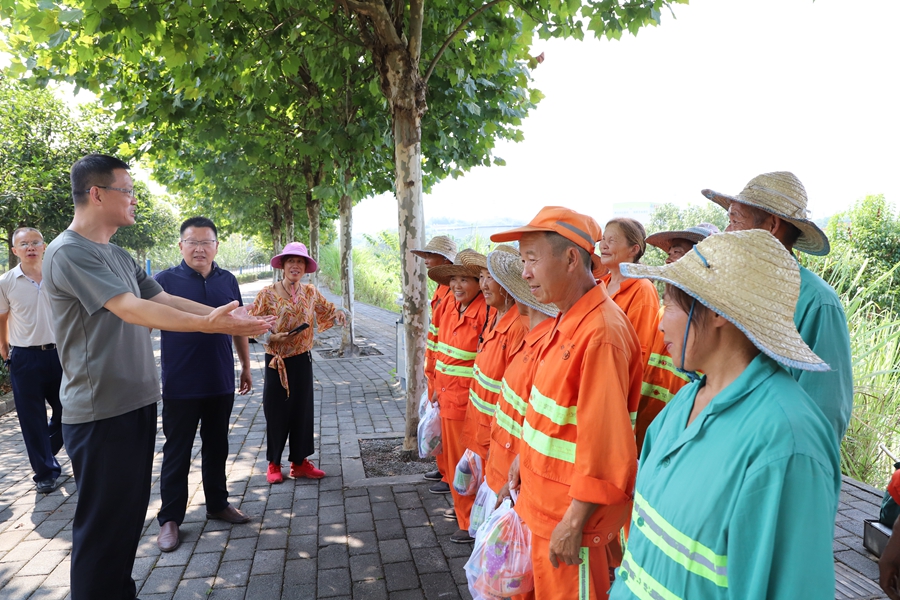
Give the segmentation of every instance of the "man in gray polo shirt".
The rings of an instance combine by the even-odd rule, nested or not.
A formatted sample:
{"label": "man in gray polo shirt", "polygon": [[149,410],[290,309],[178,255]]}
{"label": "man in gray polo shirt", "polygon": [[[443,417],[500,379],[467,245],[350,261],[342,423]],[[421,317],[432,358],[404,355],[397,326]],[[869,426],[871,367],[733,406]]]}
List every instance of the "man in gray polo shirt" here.
{"label": "man in gray polo shirt", "polygon": [[239,318],[231,314],[238,302],[215,308],[167,294],[152,278],[145,274],[127,252],[108,242],[118,228],[134,224],[136,199],[127,164],[111,156],[89,155],[72,165],[71,178],[75,212],[71,225],[48,246],[42,273],[50,300],[63,374],[61,400],[63,407],[63,431],[77,484],[79,498],[74,515],[71,572],[71,600],[132,599],[137,591],[131,573],[148,506],[160,389],[148,328],[248,336],[257,336],[270,329],[270,321],[251,317]]}
{"label": "man in gray polo shirt", "polygon": [[[44,239],[39,230],[29,227],[21,227],[14,231],[12,237],[12,250],[21,263],[0,277],[0,356],[9,368],[16,410],[37,490],[43,493],[50,493],[55,489],[61,472],[60,464],[55,457],[62,446],[60,387],[62,372],[56,349],[48,299],[41,286]],[[48,403],[52,411],[50,422],[46,421]]]}

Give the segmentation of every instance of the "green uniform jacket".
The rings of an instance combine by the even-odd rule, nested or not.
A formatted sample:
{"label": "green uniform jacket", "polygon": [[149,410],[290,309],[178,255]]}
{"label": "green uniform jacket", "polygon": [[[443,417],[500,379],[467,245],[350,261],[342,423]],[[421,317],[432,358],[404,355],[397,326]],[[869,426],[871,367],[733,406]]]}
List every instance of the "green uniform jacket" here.
{"label": "green uniform jacket", "polygon": [[843,437],[850,421],[853,401],[852,361],[847,320],[841,303],[835,291],[820,277],[801,266],[800,271],[801,280],[800,291],[794,317],[794,322],[802,338],[818,356],[830,366],[831,370],[826,372],[816,372],[788,369],[794,378],[822,411],[834,430],[838,444]]}
{"label": "green uniform jacket", "polygon": [[703,599],[768,600],[832,600],[835,587],[832,547],[835,510],[840,486],[839,456],[829,424],[804,391],[779,364],[760,353],[732,384],[715,397],[689,427],[685,427],[699,388],[705,384],[705,378],[682,389],[649,428],[641,454],[628,545],[610,597],[615,600],[637,597],[643,600]]}

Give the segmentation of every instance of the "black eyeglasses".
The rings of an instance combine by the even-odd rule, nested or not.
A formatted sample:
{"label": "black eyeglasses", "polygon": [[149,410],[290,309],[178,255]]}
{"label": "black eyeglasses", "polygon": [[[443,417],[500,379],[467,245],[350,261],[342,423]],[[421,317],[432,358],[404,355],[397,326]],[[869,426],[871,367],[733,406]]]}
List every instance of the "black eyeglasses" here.
{"label": "black eyeglasses", "polygon": [[[134,197],[134,189],[128,189],[108,186],[96,185],[91,187],[97,187],[103,189],[107,189],[121,192],[130,197]],[[90,189],[81,191],[76,192],[80,194],[85,194],[90,193]]]}

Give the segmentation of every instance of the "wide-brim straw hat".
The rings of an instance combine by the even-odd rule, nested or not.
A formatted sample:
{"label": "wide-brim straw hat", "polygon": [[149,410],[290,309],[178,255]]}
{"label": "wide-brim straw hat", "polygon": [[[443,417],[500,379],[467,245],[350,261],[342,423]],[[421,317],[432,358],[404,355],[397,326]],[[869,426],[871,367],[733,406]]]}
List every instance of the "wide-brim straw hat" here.
{"label": "wide-brim straw hat", "polygon": [[304,258],[306,263],[306,273],[314,273],[318,267],[316,261],[310,257],[307,247],[303,243],[297,242],[290,242],[284,248],[282,252],[271,259],[270,263],[273,268],[282,270],[284,258],[290,256],[298,256]]}
{"label": "wide-brim straw hat", "polygon": [[796,176],[789,172],[773,172],[760,175],[752,179],[739,194],[734,196],[706,189],[701,192],[705,197],[728,210],[730,202],[736,202],[758,208],[784,219],[798,228],[802,233],[794,245],[795,249],[814,255],[822,256],[830,253],[830,243],[825,233],[814,223],[808,219],[808,198],[804,186]]}
{"label": "wide-brim straw hat", "polygon": [[423,258],[428,254],[437,254],[444,257],[448,260],[454,262],[457,252],[457,247],[455,242],[447,236],[441,235],[431,238],[424,248],[409,250],[414,254]]}
{"label": "wide-brim straw hat", "polygon": [[[461,262],[467,266],[474,267],[481,269],[487,269],[487,256],[481,254],[473,251],[471,252],[467,252],[461,256]],[[517,257],[519,257],[519,252],[515,247],[504,244],[500,244],[492,251],[500,251],[513,254]]]}
{"label": "wide-brim straw hat", "polygon": [[745,334],[756,347],[776,361],[788,367],[811,371],[826,371],[830,369],[800,337],[793,320],[800,289],[799,266],[794,258],[774,236],[762,229],[715,234],[701,241],[679,261],[660,267],[630,263],[621,265],[621,273],[627,277],[657,280],[674,285],[729,321]]}
{"label": "wide-brim straw hat", "polygon": [[673,240],[678,239],[685,239],[695,244],[713,234],[720,233],[720,230],[715,225],[708,223],[704,223],[682,230],[657,232],[651,235],[646,238],[646,243],[657,247],[661,249],[665,252],[669,251]]}
{"label": "wide-brim straw hat", "polygon": [[522,278],[523,264],[518,252],[514,254],[499,248],[487,255],[487,268],[492,278],[496,281],[517,301],[527,306],[551,317],[556,317],[559,312],[558,307],[554,304],[545,304],[538,302],[531,291],[529,284]]}
{"label": "wide-brim straw hat", "polygon": [[455,276],[464,276],[476,278],[476,280],[480,278],[480,267],[466,265],[462,260],[469,260],[473,261],[478,260],[478,256],[484,257],[478,253],[471,249],[464,249],[457,254],[452,264],[439,265],[428,269],[428,277],[441,285],[449,285],[450,279]]}

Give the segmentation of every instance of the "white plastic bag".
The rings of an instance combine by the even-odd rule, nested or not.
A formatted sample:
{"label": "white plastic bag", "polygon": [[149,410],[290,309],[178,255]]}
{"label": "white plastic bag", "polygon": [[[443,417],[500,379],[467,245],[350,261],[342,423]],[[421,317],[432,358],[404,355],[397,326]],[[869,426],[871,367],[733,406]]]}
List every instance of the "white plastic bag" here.
{"label": "white plastic bag", "polygon": [[517,514],[511,507],[511,501],[507,498],[478,530],[472,555],[466,565],[467,577],[470,572],[474,575],[473,591],[487,598],[504,598],[529,592],[534,588],[534,577],[531,556],[531,532]]}
{"label": "white plastic bag", "polygon": [[470,517],[470,523],[469,532],[470,536],[475,537],[476,533],[481,525],[488,519],[494,510],[497,500],[497,496],[484,480],[478,489]]}
{"label": "white plastic bag", "polygon": [[420,458],[425,458],[439,455],[442,450],[441,427],[439,405],[428,402],[423,418],[420,420],[417,431],[417,435],[419,454]]}
{"label": "white plastic bag", "polygon": [[419,418],[420,422],[424,417],[427,409],[428,404],[430,404],[428,397],[427,388],[422,394],[420,399],[419,408]]}
{"label": "white plastic bag", "polygon": [[470,496],[476,493],[483,478],[482,475],[483,470],[481,458],[476,454],[467,448],[456,467],[453,480],[453,486],[456,492],[462,496]]}

